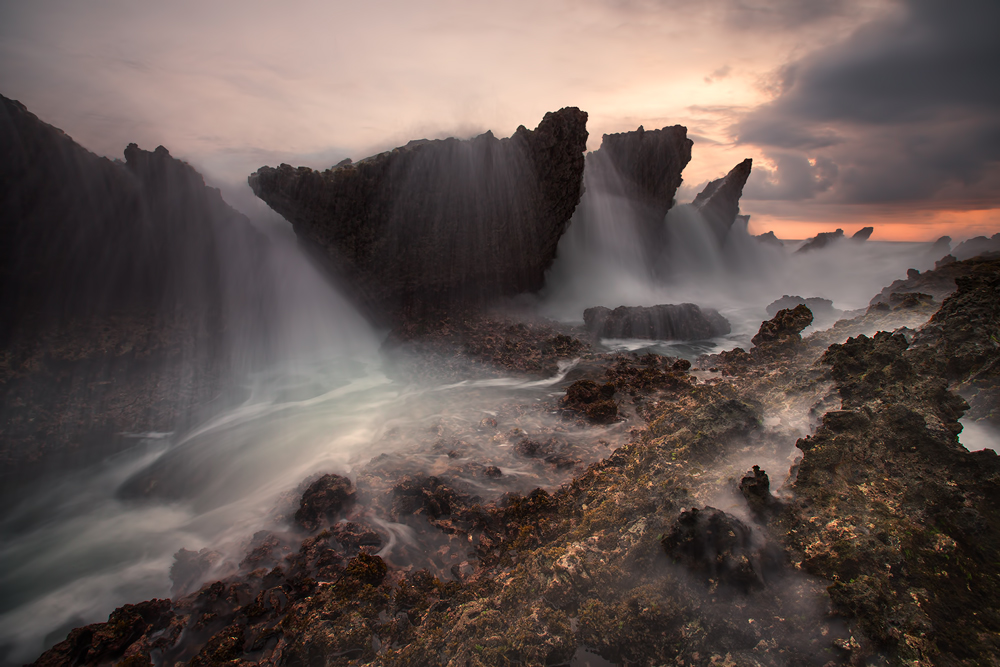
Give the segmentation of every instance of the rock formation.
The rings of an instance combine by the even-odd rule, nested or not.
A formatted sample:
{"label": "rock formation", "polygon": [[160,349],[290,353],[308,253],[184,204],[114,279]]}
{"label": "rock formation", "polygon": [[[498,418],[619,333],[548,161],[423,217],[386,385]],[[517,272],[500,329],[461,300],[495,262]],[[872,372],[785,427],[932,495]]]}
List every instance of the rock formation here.
{"label": "rock formation", "polygon": [[0,97],[0,338],[10,361],[0,369],[0,419],[4,425],[0,459],[9,472],[27,461],[39,461],[58,451],[63,464],[72,465],[77,452],[121,446],[117,434],[126,431],[170,431],[184,412],[218,394],[220,344],[225,277],[218,261],[220,249],[243,248],[250,262],[267,244],[243,215],[229,207],[192,167],[170,156],[163,146],[150,153],[130,144],[121,163],[91,154],[58,129],[44,123],[16,101]]}
{"label": "rock formation", "polygon": [[996,253],[1000,252],[1000,232],[990,237],[980,236],[969,239],[961,243],[952,250],[950,254],[959,260],[963,260],[987,253]]}
{"label": "rock formation", "polygon": [[861,229],[852,235],[851,240],[857,242],[863,242],[868,240],[872,234],[874,230],[874,228],[870,226]]}
{"label": "rock formation", "polygon": [[825,247],[844,238],[844,233],[842,229],[838,229],[833,232],[828,232],[820,233],[816,236],[806,241],[796,252],[801,253],[817,250]]}
{"label": "rock formation", "polygon": [[398,323],[410,318],[483,306],[502,298],[539,289],[581,194],[587,114],[573,107],[547,114],[534,132],[520,126],[511,138],[498,140],[489,132],[467,141],[453,139],[413,142],[389,152],[319,172],[303,167],[262,167],[248,178],[255,194],[291,222],[300,239],[319,252],[333,272],[346,282],[375,319]]}
{"label": "rock formation", "polygon": [[752,159],[748,158],[735,167],[723,178],[710,182],[703,191],[699,193],[693,202],[693,206],[700,211],[709,227],[721,243],[725,238],[733,224],[739,212],[739,200],[752,168]]}
{"label": "rock formation", "polygon": [[588,169],[612,168],[614,173],[607,178],[599,179],[601,187],[613,189],[611,194],[626,197],[639,209],[638,214],[652,225],[661,225],[666,214],[673,205],[676,192],[682,181],[681,173],[690,160],[693,142],[687,138],[687,129],[678,125],[655,130],[646,131],[641,125],[636,131],[603,135],[601,147],[588,156]]}
{"label": "rock formation", "polygon": [[769,231],[765,233],[760,235],[756,235],[754,238],[763,243],[780,247],[783,247],[783,242],[777,238],[773,231]]}
{"label": "rock formation", "polygon": [[[75,630],[38,660],[38,665],[117,663],[319,663],[395,666],[429,664],[572,664],[593,653],[614,664],[789,664],[818,665],[989,664],[999,650],[1000,562],[1000,461],[992,450],[969,452],[956,439],[966,402],[948,386],[978,389],[985,406],[997,406],[995,371],[1000,354],[995,337],[1000,261],[969,260],[965,278],[910,347],[904,334],[890,332],[923,308],[869,312],[855,319],[856,325],[877,316],[883,333],[842,338],[853,325],[799,339],[812,314],[801,305],[762,325],[752,352],[736,350],[700,360],[721,366],[722,377],[696,381],[678,361],[653,355],[587,355],[596,379],[565,384],[566,395],[501,410],[479,423],[457,424],[462,436],[443,444],[432,475],[394,472],[388,454],[356,467],[355,501],[346,520],[319,534],[296,531],[289,515],[283,528],[254,538],[235,573],[174,600],[123,606],[103,622]],[[486,457],[521,449],[521,465],[542,465],[552,446],[514,426],[538,422],[531,410],[577,412],[612,401],[618,419],[637,425],[600,460],[557,487],[484,498],[486,484],[516,476],[484,473],[463,489],[457,470],[492,470],[494,460],[468,457],[471,440],[489,442]],[[803,456],[777,498],[759,464],[738,481],[732,464],[753,455],[784,461],[793,442]],[[410,530],[391,554],[373,555],[386,521],[404,523]],[[722,512],[706,505],[707,499],[743,497],[749,511]],[[801,438],[800,425],[765,418],[776,413],[809,415],[811,435]],[[595,418],[594,436],[611,439],[625,430]],[[435,427],[424,437],[441,443],[442,433]],[[391,562],[405,548],[407,565]]]}
{"label": "rock formation", "polygon": [[585,328],[597,336],[605,338],[637,338],[659,340],[677,340],[686,341],[703,340],[731,333],[730,323],[714,309],[702,309],[693,303],[679,304],[665,304],[649,307],[633,306],[620,306],[612,310],[605,307],[588,308],[584,312]]}
{"label": "rock formation", "polygon": [[780,310],[793,308],[800,304],[806,305],[816,318],[821,319],[826,319],[840,315],[842,311],[834,308],[831,300],[819,297],[813,297],[805,298],[798,296],[783,295],[781,299],[776,300],[767,306],[766,311],[769,317],[774,317]]}

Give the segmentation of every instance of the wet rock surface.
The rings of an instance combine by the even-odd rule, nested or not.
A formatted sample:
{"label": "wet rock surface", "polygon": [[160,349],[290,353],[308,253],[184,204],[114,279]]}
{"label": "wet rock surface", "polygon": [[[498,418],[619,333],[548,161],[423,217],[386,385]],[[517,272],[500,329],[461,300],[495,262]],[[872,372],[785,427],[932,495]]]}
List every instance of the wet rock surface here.
{"label": "wet rock surface", "polygon": [[605,307],[587,308],[583,315],[586,329],[598,337],[609,338],[633,338],[690,341],[703,340],[730,333],[731,329],[729,322],[715,310],[697,307],[694,303],[666,304],[649,307],[633,306],[620,306],[612,310]]}
{"label": "wet rock surface", "polygon": [[318,252],[330,269],[351,288],[374,319],[396,324],[431,315],[438,316],[466,308],[477,308],[520,293],[538,291],[582,192],[587,113],[569,107],[547,114],[534,131],[521,127],[510,138],[498,140],[490,132],[469,140],[415,141],[392,151],[321,172],[302,167],[262,167],[248,179],[256,195],[292,223],[298,237]]}
{"label": "wet rock surface", "polygon": [[[580,364],[586,377],[565,383],[565,420],[589,423],[578,407],[615,399],[631,431],[609,456],[575,473],[559,488],[479,495],[466,480],[509,480],[456,474],[477,437],[508,444],[520,460],[543,466],[545,455],[558,449],[560,437],[504,431],[513,413],[502,411],[452,436],[442,433],[441,458],[456,472],[430,475],[400,475],[414,465],[395,456],[376,458],[357,473],[355,502],[344,520],[313,536],[269,537],[271,560],[255,559],[234,575],[175,600],[137,635],[124,632],[111,645],[115,655],[198,664],[226,662],[409,665],[565,664],[582,650],[616,664],[987,664],[998,653],[1000,581],[1000,466],[994,453],[964,450],[955,437],[967,402],[951,390],[982,374],[995,360],[993,313],[1000,266],[983,262],[916,337],[893,330],[933,314],[927,301],[910,308],[873,309],[836,328],[800,339],[811,313],[801,305],[761,325],[765,338],[722,376],[696,381],[685,364],[668,358],[592,354]],[[793,444],[802,455],[792,479],[775,491],[761,461],[788,461]],[[94,650],[79,633],[41,658],[45,664],[85,664],[61,657]],[[334,531],[379,534],[379,544],[346,544]],[[416,546],[405,546],[385,528],[401,521]],[[808,437],[782,414],[809,414]],[[875,335],[845,335],[875,326],[891,329]],[[110,623],[91,626],[91,636],[115,631]],[[731,510],[714,509],[725,498],[739,498]],[[493,464],[480,458],[475,472]],[[725,362],[721,354],[700,364]]]}
{"label": "wet rock surface", "polygon": [[89,152],[59,130],[41,121],[16,101],[0,97],[0,343],[0,462],[14,485],[18,468],[40,468],[57,461],[71,467],[96,452],[106,454],[130,446],[120,433],[163,432],[189,424],[190,417],[220,398],[226,366],[218,354],[224,335],[222,300],[225,278],[217,260],[219,249],[240,245],[251,258],[262,253],[267,243],[244,216],[228,206],[191,166],[172,157],[163,146],[147,152],[132,144],[124,152],[125,162],[107,160]]}
{"label": "wet rock surface", "polygon": [[601,147],[588,158],[598,169],[605,164],[613,169],[617,177],[612,182],[623,189],[612,194],[626,197],[638,206],[640,214],[649,225],[659,225],[673,204],[676,192],[682,181],[681,173],[690,160],[693,142],[687,137],[687,129],[680,125],[654,130],[645,130],[641,125],[636,131],[603,135]]}

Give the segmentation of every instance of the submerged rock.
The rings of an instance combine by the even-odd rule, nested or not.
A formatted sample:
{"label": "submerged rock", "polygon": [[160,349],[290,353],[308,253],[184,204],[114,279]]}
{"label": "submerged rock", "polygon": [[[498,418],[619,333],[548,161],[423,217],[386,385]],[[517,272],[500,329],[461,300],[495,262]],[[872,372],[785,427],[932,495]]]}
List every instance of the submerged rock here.
{"label": "submerged rock", "polygon": [[60,130],[41,121],[18,102],[0,96],[0,339],[9,361],[0,366],[0,423],[4,423],[4,437],[0,439],[0,468],[9,473],[29,464],[73,465],[130,445],[118,434],[174,430],[221,393],[223,375],[230,370],[220,348],[227,342],[224,319],[229,276],[220,258],[236,249],[253,266],[267,249],[268,242],[243,215],[225,204],[218,189],[207,187],[200,173],[161,147],[148,152],[131,143],[124,151],[125,163],[91,154]]}
{"label": "submerged rock", "polygon": [[693,303],[679,304],[663,304],[650,307],[632,306],[620,306],[612,310],[605,307],[588,308],[584,312],[584,322],[587,330],[602,338],[636,338],[660,340],[678,340],[687,341],[702,340],[731,333],[731,327],[728,321],[714,309],[702,309]]}
{"label": "submerged rock", "polygon": [[706,223],[720,243],[724,240],[739,213],[739,201],[744,187],[752,169],[752,159],[748,158],[735,167],[724,177],[711,182],[698,194],[693,202],[693,206],[700,211]]}
{"label": "submerged rock", "polygon": [[516,294],[538,290],[581,194],[587,114],[574,107],[546,114],[534,132],[520,126],[511,138],[498,140],[490,132],[466,141],[455,139],[416,142],[360,161],[319,172],[303,167],[262,167],[248,178],[254,193],[292,223],[298,237],[322,256],[333,272],[346,281],[373,318],[398,323],[409,319],[482,306]]}

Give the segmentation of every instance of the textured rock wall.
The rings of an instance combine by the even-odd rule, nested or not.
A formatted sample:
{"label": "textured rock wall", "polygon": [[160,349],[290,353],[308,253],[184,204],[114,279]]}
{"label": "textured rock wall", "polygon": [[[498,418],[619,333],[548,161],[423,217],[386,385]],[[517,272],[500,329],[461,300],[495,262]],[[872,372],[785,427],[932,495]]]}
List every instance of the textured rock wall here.
{"label": "textured rock wall", "polygon": [[0,466],[11,475],[24,464],[56,461],[68,466],[122,446],[120,432],[171,431],[184,415],[218,397],[223,359],[225,282],[218,260],[223,247],[229,255],[244,254],[249,262],[266,247],[266,238],[255,232],[246,217],[229,207],[192,167],[172,157],[163,146],[149,153],[131,144],[125,151],[126,163],[95,156],[58,129],[44,123],[16,101],[0,98],[0,435]]}
{"label": "textured rock wall", "polygon": [[285,165],[261,168],[248,178],[254,193],[291,222],[299,237],[319,252],[334,272],[344,279],[373,318],[396,322],[464,308],[476,308],[505,297],[539,289],[554,258],[557,245],[581,196],[587,114],[573,107],[547,114],[534,132],[520,126],[511,138],[498,140],[489,132],[470,140],[418,141],[355,163],[344,164],[322,172]]}

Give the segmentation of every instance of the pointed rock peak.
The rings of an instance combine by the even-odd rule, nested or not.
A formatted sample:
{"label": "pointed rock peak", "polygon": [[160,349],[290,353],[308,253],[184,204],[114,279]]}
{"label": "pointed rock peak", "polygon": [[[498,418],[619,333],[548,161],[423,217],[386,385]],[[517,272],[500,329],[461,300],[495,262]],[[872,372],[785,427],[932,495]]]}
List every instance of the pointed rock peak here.
{"label": "pointed rock peak", "polygon": [[613,193],[629,198],[643,209],[650,225],[662,225],[663,218],[672,206],[676,192],[682,181],[681,173],[691,159],[691,150],[693,143],[687,136],[687,128],[676,125],[654,130],[646,130],[641,125],[636,131],[603,135],[601,147],[592,154],[592,168],[611,168],[617,177],[608,180],[625,191]]}
{"label": "pointed rock peak", "polygon": [[874,228],[870,226],[865,227],[858,231],[851,237],[853,241],[863,242],[869,239],[873,232]]}
{"label": "pointed rock peak", "polygon": [[693,200],[693,205],[700,210],[707,223],[720,241],[724,239],[739,214],[739,200],[752,168],[752,158],[747,158],[736,166],[723,178],[710,182],[700,194]]}

